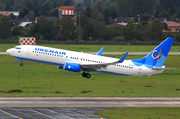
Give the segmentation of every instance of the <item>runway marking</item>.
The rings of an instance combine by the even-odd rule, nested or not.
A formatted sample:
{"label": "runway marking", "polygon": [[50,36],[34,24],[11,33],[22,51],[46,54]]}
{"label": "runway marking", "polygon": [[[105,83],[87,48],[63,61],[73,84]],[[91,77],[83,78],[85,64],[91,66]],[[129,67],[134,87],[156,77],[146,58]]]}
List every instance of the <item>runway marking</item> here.
{"label": "runway marking", "polygon": [[14,117],[20,119],[24,119],[22,118],[9,113],[4,111],[0,109],[0,111],[4,113]]}
{"label": "runway marking", "polygon": [[38,111],[30,109],[32,110],[32,111],[37,113],[41,115],[43,115],[50,118],[54,119],[58,119],[51,116],[49,116]]}

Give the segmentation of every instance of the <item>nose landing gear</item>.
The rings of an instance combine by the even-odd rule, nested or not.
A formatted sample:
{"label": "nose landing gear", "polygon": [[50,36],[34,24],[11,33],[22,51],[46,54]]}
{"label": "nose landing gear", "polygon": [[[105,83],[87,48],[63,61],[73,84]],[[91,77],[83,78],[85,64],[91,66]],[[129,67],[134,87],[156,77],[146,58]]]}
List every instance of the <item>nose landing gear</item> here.
{"label": "nose landing gear", "polygon": [[23,62],[21,62],[20,64],[21,68],[23,66]]}

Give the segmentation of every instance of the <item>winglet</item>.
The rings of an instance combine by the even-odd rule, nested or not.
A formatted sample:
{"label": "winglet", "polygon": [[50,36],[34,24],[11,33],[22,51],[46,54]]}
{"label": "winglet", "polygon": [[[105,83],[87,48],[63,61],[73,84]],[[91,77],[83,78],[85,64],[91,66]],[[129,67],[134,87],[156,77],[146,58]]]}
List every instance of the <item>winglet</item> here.
{"label": "winglet", "polygon": [[124,61],[128,54],[128,52],[126,52],[126,53],[118,62],[118,63],[122,63]]}
{"label": "winglet", "polygon": [[101,54],[102,54],[104,49],[106,48],[104,47],[95,55],[101,56]]}

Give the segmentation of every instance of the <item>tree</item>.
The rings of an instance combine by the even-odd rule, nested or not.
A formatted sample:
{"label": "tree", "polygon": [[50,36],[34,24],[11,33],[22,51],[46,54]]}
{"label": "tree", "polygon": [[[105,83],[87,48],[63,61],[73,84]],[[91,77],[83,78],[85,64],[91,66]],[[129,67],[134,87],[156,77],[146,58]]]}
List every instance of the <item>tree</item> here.
{"label": "tree", "polygon": [[23,10],[25,5],[22,4],[22,2],[18,2],[14,4],[13,5],[11,8],[13,11],[17,10],[18,11],[22,11]]}
{"label": "tree", "polygon": [[[81,15],[80,18],[80,24],[82,28],[85,26],[85,23],[86,25],[89,19],[89,17],[84,15]],[[77,22],[78,26],[79,24],[79,19]]]}
{"label": "tree", "polygon": [[42,34],[45,40],[54,40],[57,34],[54,34],[57,32],[54,32],[55,28],[55,26],[54,21],[48,21],[50,22],[46,22],[43,26],[43,29]]}
{"label": "tree", "polygon": [[89,6],[88,8],[87,6],[86,11],[86,16],[91,17],[92,11]]}
{"label": "tree", "polygon": [[163,24],[157,19],[152,20],[154,19],[150,19],[148,22],[147,26],[146,24],[142,31],[143,37],[148,40],[161,40],[162,38]]}
{"label": "tree", "polygon": [[27,2],[27,6],[26,4],[28,10],[31,11],[35,10],[34,9],[34,4],[33,6],[32,2],[28,1],[30,2]]}
{"label": "tree", "polygon": [[52,18],[53,17],[57,17],[58,19],[59,13],[58,9],[53,9],[51,13]]}
{"label": "tree", "polygon": [[163,11],[165,10],[166,11],[170,13],[170,14],[174,14],[178,12],[180,5],[180,1],[178,0],[159,0],[160,10]]}
{"label": "tree", "polygon": [[63,0],[64,7],[65,6],[70,6],[75,5],[75,4],[74,0]]}
{"label": "tree", "polygon": [[117,17],[118,17],[117,12],[115,11],[113,11],[111,15],[111,16],[113,20]]}
{"label": "tree", "polygon": [[29,17],[33,20],[35,20],[35,15],[33,11],[30,11],[29,13]]}
{"label": "tree", "polygon": [[167,18],[165,19],[170,20],[171,17],[169,12],[165,10],[161,12],[158,14],[158,17]]}
{"label": "tree", "polygon": [[17,36],[21,34],[21,30],[23,30],[23,28],[18,26],[14,26],[16,27],[13,27],[12,31],[12,35],[15,36]]}
{"label": "tree", "polygon": [[39,17],[40,15],[38,9],[35,9],[34,11],[35,17]]}
{"label": "tree", "polygon": [[153,13],[153,9],[157,1],[155,0],[147,0],[149,1],[145,0],[117,0],[116,3],[118,7],[117,6],[117,11],[115,12],[119,13],[118,16],[125,17],[130,17],[138,15],[136,14],[146,13],[151,14]]}
{"label": "tree", "polygon": [[153,20],[152,25],[152,40],[161,40],[162,38],[163,25],[162,24],[158,19],[154,19],[156,20]]}
{"label": "tree", "polygon": [[119,36],[119,34],[118,30],[113,27],[106,27],[102,34],[102,39],[106,40],[107,41],[111,40],[115,37]]}
{"label": "tree", "polygon": [[131,40],[135,39],[140,40],[142,36],[141,31],[140,31],[142,26],[140,25],[142,24],[136,24],[134,20],[130,20],[127,25],[127,27],[126,25],[123,29],[123,36],[124,36],[126,40]]}
{"label": "tree", "polygon": [[104,20],[107,26],[109,23],[110,12],[109,9],[105,9],[104,14]]}
{"label": "tree", "polygon": [[89,25],[91,24],[87,24],[84,26],[83,33],[83,39],[85,40],[94,39],[94,35],[92,34],[94,34],[94,30],[93,26]]}
{"label": "tree", "polygon": [[94,12],[93,10],[91,14],[92,18],[91,16],[92,19],[96,19],[96,20],[104,22],[103,18],[104,20],[104,18],[103,14],[102,14],[96,10],[94,10]]}
{"label": "tree", "polygon": [[42,7],[42,14],[46,16],[50,16],[50,9],[51,11],[53,7],[53,3],[49,0],[48,0],[46,1],[45,1]]}
{"label": "tree", "polygon": [[9,9],[9,11],[12,10],[12,5],[13,7],[14,1],[12,0],[8,0],[6,4],[5,9],[6,10],[8,11]]}
{"label": "tree", "polygon": [[47,22],[47,18],[46,20],[45,16],[41,16],[37,19],[37,23],[39,27],[38,29],[40,30],[38,30],[41,35],[43,31],[43,27],[46,22]]}
{"label": "tree", "polygon": [[168,27],[167,23],[162,23],[164,31],[165,30],[169,29],[168,28]]}
{"label": "tree", "polygon": [[75,37],[75,26],[74,22],[71,17],[67,16],[62,20],[61,19],[61,23],[62,29],[60,35],[62,36],[63,40],[73,40]]}
{"label": "tree", "polygon": [[0,15],[0,38],[4,39],[9,37],[10,35],[11,37],[10,26],[10,21],[9,17],[4,16]]}
{"label": "tree", "polygon": [[21,10],[18,17],[20,19],[21,19],[25,17],[27,14],[28,16],[28,11],[25,7],[22,12]]}
{"label": "tree", "polygon": [[87,40],[90,36],[92,40],[96,39],[100,39],[104,29],[105,29],[105,23],[97,20],[95,19],[90,18],[88,21],[88,22],[84,27],[83,38]]}
{"label": "tree", "polygon": [[40,25],[36,23],[31,25],[30,26],[29,35],[32,36],[37,37],[35,38],[40,39],[41,34],[40,33]]}
{"label": "tree", "polygon": [[48,11],[52,10],[53,6],[53,4],[50,0],[46,0],[43,5],[42,8],[43,6],[43,11]]}

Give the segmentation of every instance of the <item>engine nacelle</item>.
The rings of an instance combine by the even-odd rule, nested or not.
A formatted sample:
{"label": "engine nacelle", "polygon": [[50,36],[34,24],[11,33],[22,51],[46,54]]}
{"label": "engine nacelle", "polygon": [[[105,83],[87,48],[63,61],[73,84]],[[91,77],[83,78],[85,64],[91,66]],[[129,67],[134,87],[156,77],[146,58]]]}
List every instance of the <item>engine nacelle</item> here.
{"label": "engine nacelle", "polygon": [[81,66],[77,64],[71,63],[66,62],[63,67],[64,70],[75,72],[80,72],[81,68]]}

